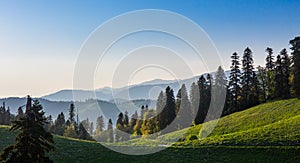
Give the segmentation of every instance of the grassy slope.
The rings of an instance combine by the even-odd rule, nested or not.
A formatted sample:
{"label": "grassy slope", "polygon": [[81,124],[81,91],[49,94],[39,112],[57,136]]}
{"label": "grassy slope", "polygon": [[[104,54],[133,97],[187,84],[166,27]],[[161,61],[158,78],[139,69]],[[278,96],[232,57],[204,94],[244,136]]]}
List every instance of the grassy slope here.
{"label": "grassy slope", "polygon": [[[56,151],[49,154],[51,158],[56,162],[132,162],[233,162],[259,162],[295,162],[300,160],[299,147],[254,147],[243,147],[207,146],[196,148],[182,148],[174,147],[168,148],[160,152],[142,156],[133,156],[121,154],[110,150],[95,142],[85,141],[68,138],[59,136],[55,136],[54,139],[56,143]],[[0,150],[14,142],[15,133],[8,132],[8,127],[4,126],[0,126]],[[152,148],[150,147],[140,147],[141,151],[144,148]],[[124,148],[128,148],[125,145]]]}
{"label": "grassy slope", "polygon": [[[160,161],[175,162],[185,162],[189,161],[204,162],[230,162],[234,161],[245,162],[296,162],[300,160],[300,146],[284,146],[286,145],[299,143],[300,137],[300,101],[293,99],[268,103],[222,118],[213,132],[206,139],[180,142],[170,148],[154,154],[139,156],[133,156],[116,153],[104,147],[100,143],[79,140],[56,136],[55,135],[56,151],[51,153],[50,157],[57,162],[97,162],[102,161],[106,162],[119,161],[125,162],[130,161],[141,162],[148,161],[156,162]],[[179,138],[185,138],[192,135],[198,136],[203,125],[201,125],[164,135],[155,140],[136,139],[122,144],[124,149],[128,145],[136,145],[136,148],[153,148],[150,146],[146,147],[142,147],[150,142],[153,146],[168,142],[173,142]],[[14,142],[15,133],[8,132],[8,126],[0,126],[0,150]],[[221,146],[210,146],[214,144],[224,144]],[[252,146],[254,145],[265,145],[263,146]],[[283,145],[281,146],[273,146],[275,145]]]}
{"label": "grassy slope", "polygon": [[[186,141],[182,143],[178,143],[178,145],[192,145],[194,146],[219,144],[234,145],[300,145],[300,100],[294,99],[289,100],[286,100],[271,102],[254,107],[241,112],[238,112],[222,118],[219,120],[217,125],[209,136],[200,140]],[[158,140],[164,142],[173,142],[179,139],[185,139],[189,136],[194,135],[198,137],[201,133],[205,133],[207,128],[209,128],[214,123],[213,121],[205,124],[205,128],[203,125],[199,125],[159,137]]]}

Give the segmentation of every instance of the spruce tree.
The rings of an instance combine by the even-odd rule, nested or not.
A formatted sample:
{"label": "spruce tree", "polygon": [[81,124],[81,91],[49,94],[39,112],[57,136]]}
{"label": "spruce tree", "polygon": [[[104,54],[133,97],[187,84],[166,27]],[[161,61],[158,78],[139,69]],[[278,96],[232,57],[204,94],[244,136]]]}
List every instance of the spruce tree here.
{"label": "spruce tree", "polygon": [[162,111],[166,104],[166,101],[165,96],[163,92],[164,91],[161,91],[157,99],[156,106],[156,111],[158,114]]}
{"label": "spruce tree", "polygon": [[273,70],[275,66],[273,53],[273,49],[269,47],[267,47],[265,51],[267,52],[266,63],[266,69],[269,70]]}
{"label": "spruce tree", "polygon": [[191,104],[188,97],[187,90],[185,84],[182,84],[182,85],[179,92],[178,90],[177,101],[177,108],[179,108],[177,112],[178,112],[179,125],[178,126],[179,129],[185,128],[191,126],[193,119],[192,115],[192,111]]}
{"label": "spruce tree", "polygon": [[79,139],[88,140],[94,140],[90,135],[82,123],[80,123],[78,131],[78,137]]}
{"label": "spruce tree", "polygon": [[198,81],[198,85],[199,103],[195,120],[195,124],[199,124],[204,122],[205,119],[210,106],[211,99],[212,85],[213,82],[211,81],[213,80],[210,74],[207,74],[206,79],[205,78],[202,74],[202,77],[201,75]]}
{"label": "spruce tree", "polygon": [[283,72],[282,63],[280,55],[278,55],[277,58],[275,66],[275,88],[274,97],[277,99],[281,99],[284,93],[283,90],[284,75]]}
{"label": "spruce tree", "polygon": [[295,95],[299,100],[300,98],[300,37],[296,37],[292,40],[290,42],[291,46],[293,63],[293,73],[292,71],[293,79],[293,90]]}
{"label": "spruce tree", "polygon": [[240,110],[240,105],[239,100],[241,89],[240,84],[241,86],[240,79],[241,77],[239,57],[237,53],[236,52],[232,54],[231,59],[232,59],[231,68],[229,79],[229,102],[230,108],[227,112],[227,114]]}
{"label": "spruce tree", "polygon": [[149,111],[145,112],[144,116],[144,120],[141,126],[141,132],[143,136],[143,137],[147,137],[147,136],[156,132],[157,126],[156,127],[155,111],[153,110],[147,110]]}
{"label": "spruce tree", "polygon": [[6,148],[0,158],[4,162],[54,162],[47,157],[46,158],[46,153],[50,151],[54,150],[54,143],[52,135],[44,130],[44,125],[47,124],[47,120],[44,114],[46,113],[42,111],[42,107],[36,99],[32,106],[32,100],[29,95],[27,98],[26,110],[24,115],[15,121],[13,121],[10,131],[14,131],[18,130],[18,133],[15,144],[10,146]]}
{"label": "spruce tree", "polygon": [[138,117],[138,114],[136,110],[135,112],[131,117],[129,124],[129,132],[132,134],[134,131],[134,126],[136,125]]}
{"label": "spruce tree", "polygon": [[115,142],[114,141],[114,137],[113,128],[112,120],[110,119],[109,118],[107,130],[108,134],[108,140],[107,141],[111,143]]}
{"label": "spruce tree", "polygon": [[103,133],[104,127],[104,120],[102,115],[98,117],[96,121],[96,128],[95,135],[99,135],[102,131]]}
{"label": "spruce tree", "polygon": [[54,123],[54,128],[53,126],[52,132],[56,134],[61,135],[61,136],[64,135],[64,132],[66,128],[66,127],[65,123],[66,125],[65,117],[62,111],[58,116]]}
{"label": "spruce tree", "polygon": [[[165,93],[166,97],[166,104],[162,111],[159,113],[158,118],[159,129],[162,130],[163,130],[169,125],[170,125],[175,118],[176,116],[176,106],[175,102],[174,91],[168,86],[166,89]],[[174,128],[169,128],[169,129],[164,132],[169,132],[174,130]]]}
{"label": "spruce tree", "polygon": [[196,116],[198,111],[200,98],[199,89],[198,85],[194,82],[193,82],[190,89],[190,96],[191,106],[193,121],[194,124],[196,120]]}
{"label": "spruce tree", "polygon": [[[128,113],[129,112],[125,111],[124,120],[123,118],[123,123],[124,127],[128,127],[129,123],[129,120]],[[146,108],[147,108],[147,107],[146,106]]]}
{"label": "spruce tree", "polygon": [[241,97],[242,109],[245,109],[253,106],[258,104],[259,100],[258,88],[256,75],[254,71],[253,60],[252,53],[251,49],[247,47],[244,51],[242,62],[242,71],[243,69],[241,84],[242,82]]}
{"label": "spruce tree", "polygon": [[213,105],[209,108],[210,113],[207,118],[209,119],[207,120],[213,120],[219,118],[219,117],[223,111],[225,105],[227,86],[227,78],[223,69],[221,66],[219,66],[215,76],[215,80],[212,89],[212,94],[211,98],[212,102],[211,104]]}
{"label": "spruce tree", "polygon": [[122,140],[122,134],[123,136],[122,132],[124,129],[124,123],[123,125],[124,116],[122,112],[121,113],[120,112],[117,120],[116,123],[116,128],[115,132],[116,131],[115,133],[116,137],[115,141],[117,142]]}
{"label": "spruce tree", "polygon": [[69,119],[68,119],[70,123],[75,123],[75,107],[73,103],[70,104],[69,113]]}
{"label": "spruce tree", "polygon": [[141,130],[140,130],[144,119],[145,109],[144,105],[141,106],[140,116],[137,120],[135,125],[133,129],[134,135],[137,136],[142,135]]}
{"label": "spruce tree", "polygon": [[282,85],[283,83],[282,92],[283,92],[282,97],[283,99],[290,98],[291,94],[290,77],[290,69],[291,63],[290,58],[286,49],[284,48],[280,53],[282,64],[283,77],[283,81]]}
{"label": "spruce tree", "polygon": [[260,100],[264,102],[266,102],[268,98],[268,85],[267,80],[268,82],[268,76],[266,68],[259,66],[258,65],[257,70],[258,70],[257,77],[259,84],[260,89],[261,91],[261,95]]}

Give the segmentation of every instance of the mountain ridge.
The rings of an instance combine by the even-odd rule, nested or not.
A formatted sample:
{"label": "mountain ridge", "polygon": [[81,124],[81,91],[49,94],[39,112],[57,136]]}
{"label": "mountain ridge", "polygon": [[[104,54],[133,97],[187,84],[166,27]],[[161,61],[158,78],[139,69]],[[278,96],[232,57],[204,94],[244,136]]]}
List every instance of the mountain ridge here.
{"label": "mountain ridge", "polygon": [[[182,84],[185,84],[189,92],[189,89],[192,83],[197,81],[201,75],[198,75],[193,77],[185,79],[175,80],[171,80],[155,79],[137,84],[122,87],[118,88],[105,87],[92,90],[79,90],[65,89],[40,97],[46,99],[53,101],[83,101],[89,99],[99,99],[107,101],[110,101],[116,98],[121,99],[128,100],[145,99],[149,99],[153,100],[157,98],[160,92],[160,91],[164,91],[167,86],[169,86],[174,90],[175,94],[177,93]],[[225,71],[226,76],[228,77],[231,71]],[[215,72],[212,72],[211,75],[214,76]],[[209,73],[201,74],[205,76]],[[75,95],[75,98],[72,96]],[[151,95],[148,94],[151,93]]]}

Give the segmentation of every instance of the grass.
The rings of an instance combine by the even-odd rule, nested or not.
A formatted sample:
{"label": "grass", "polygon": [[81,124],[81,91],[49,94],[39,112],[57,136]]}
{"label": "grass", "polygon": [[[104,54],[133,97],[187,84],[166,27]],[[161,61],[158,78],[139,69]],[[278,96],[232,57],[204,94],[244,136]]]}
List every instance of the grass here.
{"label": "grass", "polygon": [[[146,155],[136,156],[121,154],[113,151],[96,142],[73,139],[60,136],[54,136],[56,151],[49,153],[49,156],[56,162],[157,162],[299,162],[300,158],[300,148],[299,144],[300,138],[300,101],[293,99],[267,103],[221,118],[211,134],[207,138],[188,140],[193,137],[199,137],[200,132],[204,132],[215,122],[209,122],[203,125],[199,125],[189,128],[161,136],[156,139],[134,139],[129,141],[116,144],[106,144],[104,145],[117,146],[122,149],[127,150],[131,148],[141,151],[158,148],[159,145],[165,144],[169,145],[175,143],[171,147],[156,153]],[[0,126],[0,150],[13,143],[16,133],[8,131],[9,126]],[[185,141],[174,143],[179,139]]]}
{"label": "grass", "polygon": [[227,116],[220,119],[215,127],[208,137],[196,140],[188,141],[187,137],[195,136],[200,137],[201,134],[206,132],[216,121],[213,121],[186,129],[161,136],[156,140],[164,142],[174,142],[179,139],[187,141],[177,143],[177,145],[189,145],[193,146],[210,145],[222,144],[223,145],[295,145],[300,145],[300,101],[296,99],[291,99],[289,100],[283,100],[264,104],[239,112]]}

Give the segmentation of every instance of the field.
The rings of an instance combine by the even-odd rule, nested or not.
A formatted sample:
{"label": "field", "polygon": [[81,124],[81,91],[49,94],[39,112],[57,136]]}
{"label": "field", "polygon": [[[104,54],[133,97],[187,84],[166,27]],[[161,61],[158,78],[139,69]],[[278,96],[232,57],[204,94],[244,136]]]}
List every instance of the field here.
{"label": "field", "polygon": [[[216,127],[210,135],[205,138],[201,138],[201,134],[205,132],[214,122],[209,122],[204,125],[200,125],[189,128],[158,137],[157,139],[136,139],[126,142],[116,144],[125,150],[132,148],[139,150],[148,150],[153,148],[159,148],[158,145],[167,144],[172,146],[162,151],[152,154],[136,156],[121,154],[110,150],[99,143],[95,142],[78,140],[59,136],[55,136],[56,147],[56,151],[49,154],[52,159],[56,162],[114,162],[118,161],[127,162],[159,162],[163,161],[168,162],[245,162],[300,162],[300,100],[292,99],[266,103],[222,118],[218,122]],[[8,132],[9,127],[5,126],[0,126],[0,151],[6,146],[14,142],[15,133]],[[177,142],[178,138],[181,141]]]}

